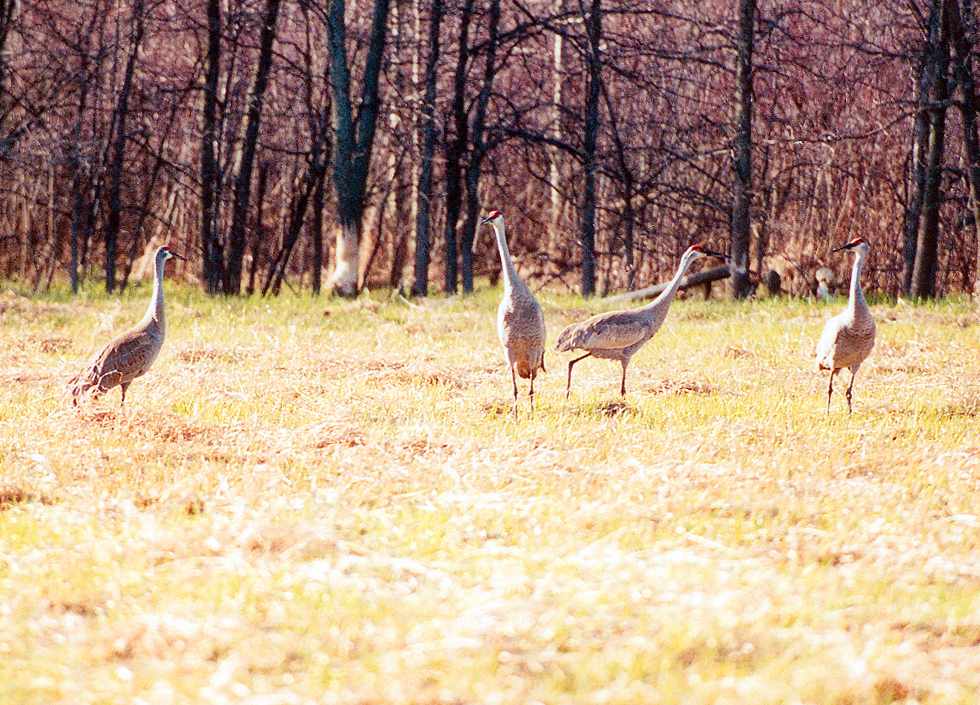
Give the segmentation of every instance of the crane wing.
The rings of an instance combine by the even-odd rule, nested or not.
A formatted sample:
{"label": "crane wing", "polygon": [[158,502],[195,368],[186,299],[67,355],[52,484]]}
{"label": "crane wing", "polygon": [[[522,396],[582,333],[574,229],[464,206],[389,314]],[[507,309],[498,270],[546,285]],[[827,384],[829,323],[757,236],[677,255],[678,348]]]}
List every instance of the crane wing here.
{"label": "crane wing", "polygon": [[833,369],[833,361],[837,343],[838,337],[843,326],[839,317],[835,316],[827,321],[824,328],[820,339],[816,348],[816,361],[818,369]]}
{"label": "crane wing", "polygon": [[93,383],[103,385],[108,384],[112,386],[134,378],[144,373],[155,356],[158,347],[155,340],[143,331],[131,331],[110,342],[98,355],[91,366],[89,377]]}
{"label": "crane wing", "polygon": [[610,350],[622,349],[642,341],[648,330],[632,311],[618,311],[595,316],[585,321],[566,328],[559,337],[557,348],[560,352],[579,348],[589,350],[609,349]]}

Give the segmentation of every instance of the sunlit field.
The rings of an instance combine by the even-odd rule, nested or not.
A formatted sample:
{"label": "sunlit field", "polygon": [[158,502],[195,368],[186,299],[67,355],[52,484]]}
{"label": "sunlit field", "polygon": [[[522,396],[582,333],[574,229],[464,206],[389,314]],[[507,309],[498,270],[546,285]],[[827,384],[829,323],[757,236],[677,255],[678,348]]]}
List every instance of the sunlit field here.
{"label": "sunlit field", "polygon": [[844,303],[677,301],[662,331],[634,358],[621,402],[618,363],[590,359],[576,365],[570,401],[563,399],[567,356],[551,352],[561,327],[609,304],[543,295],[550,345],[532,416],[524,382],[518,418],[510,415],[510,381],[494,331],[498,291],[414,303],[376,292],[353,302],[286,296],[273,300],[212,299],[168,281],[168,339],[153,371],[133,384],[120,411],[118,389],[73,411],[63,386],[100,344],[141,316],[149,292],[143,286],[116,300],[90,291],[77,301],[58,293],[31,300],[14,286],[0,287],[0,703],[453,703],[790,704],[977,703],[980,690],[980,312],[965,300],[929,305],[877,304],[878,344],[856,381],[853,415],[847,416],[843,373],[830,415],[825,412],[826,373],[815,373],[811,354],[824,320]]}

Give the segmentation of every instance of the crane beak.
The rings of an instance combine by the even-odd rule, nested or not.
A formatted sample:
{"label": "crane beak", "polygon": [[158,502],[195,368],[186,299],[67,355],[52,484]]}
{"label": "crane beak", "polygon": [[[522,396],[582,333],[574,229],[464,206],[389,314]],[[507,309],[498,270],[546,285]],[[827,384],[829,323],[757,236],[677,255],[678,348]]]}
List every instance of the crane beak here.
{"label": "crane beak", "polygon": [[832,250],[831,252],[834,253],[849,249],[855,246],[856,245],[850,244],[846,244]]}
{"label": "crane beak", "polygon": [[706,255],[716,257],[721,259],[725,261],[730,261],[731,258],[727,255],[714,251],[706,249],[702,249],[702,252]]}
{"label": "crane beak", "polygon": [[480,224],[483,225],[490,223],[492,219],[488,216],[481,219]]}
{"label": "crane beak", "polygon": [[183,261],[187,261],[186,257],[180,255],[172,251],[168,251],[172,257],[174,257]]}

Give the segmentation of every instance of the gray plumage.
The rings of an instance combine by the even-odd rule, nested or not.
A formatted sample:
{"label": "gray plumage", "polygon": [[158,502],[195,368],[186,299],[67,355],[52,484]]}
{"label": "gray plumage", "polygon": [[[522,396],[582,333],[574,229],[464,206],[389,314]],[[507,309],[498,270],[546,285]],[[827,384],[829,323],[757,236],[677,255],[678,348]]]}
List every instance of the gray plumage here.
{"label": "gray plumage", "polygon": [[503,347],[512,378],[514,401],[514,410],[516,414],[518,395],[517,376],[530,380],[530,398],[532,410],[534,403],[534,383],[538,370],[545,371],[544,352],[546,333],[543,312],[536,298],[518,274],[511,258],[506,239],[504,219],[500,211],[493,210],[483,219],[482,224],[492,224],[502,265],[504,285],[504,293],[498,308],[497,326],[499,339]]}
{"label": "gray plumage", "polygon": [[117,386],[121,389],[121,405],[125,400],[126,392],[131,382],[148,371],[159,354],[165,338],[165,326],[163,284],[165,261],[172,257],[180,257],[164,246],[156,250],[154,261],[154,283],[152,295],[145,315],[137,325],[114,339],[94,356],[83,371],[69,381],[73,404],[77,405],[80,397],[89,392],[97,396]]}
{"label": "gray plumage", "polygon": [[659,330],[666,317],[684,274],[691,263],[700,257],[708,255],[724,257],[724,255],[706,250],[699,245],[693,245],[683,254],[677,272],[664,291],[651,303],[636,309],[615,311],[596,315],[582,322],[568,326],[559,336],[556,347],[557,351],[586,350],[586,354],[569,361],[566,388],[566,399],[570,392],[572,369],[575,363],[590,356],[602,359],[618,360],[622,367],[620,394],[625,395],[626,371],[631,357]]}
{"label": "gray plumage", "polygon": [[852,390],[856,373],[873,348],[876,334],[876,326],[860,285],[861,268],[871,247],[861,237],[834,251],[846,249],[852,250],[855,254],[851,277],[848,307],[843,312],[827,321],[816,349],[816,363],[818,370],[830,370],[827,403],[827,410],[829,414],[835,374],[843,368],[848,368],[852,374],[846,394],[849,414],[852,409]]}

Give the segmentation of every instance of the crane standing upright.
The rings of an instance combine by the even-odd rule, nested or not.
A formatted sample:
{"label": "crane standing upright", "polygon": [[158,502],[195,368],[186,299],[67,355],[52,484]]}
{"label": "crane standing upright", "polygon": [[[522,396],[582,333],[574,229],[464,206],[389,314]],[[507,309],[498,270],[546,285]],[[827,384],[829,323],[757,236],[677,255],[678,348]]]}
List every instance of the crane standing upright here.
{"label": "crane standing upright", "polygon": [[728,259],[726,255],[706,249],[699,243],[688,248],[682,256],[677,272],[664,291],[651,303],[635,309],[615,311],[596,315],[582,322],[568,326],[559,336],[556,347],[558,351],[585,350],[585,354],[569,361],[566,388],[566,400],[570,393],[572,369],[576,363],[590,356],[602,359],[618,360],[622,367],[620,394],[625,395],[626,371],[631,358],[659,329],[663,323],[685,272],[692,262],[704,256],[712,256]]}
{"label": "crane standing upright", "polygon": [[833,380],[838,371],[846,367],[852,372],[846,394],[849,414],[852,410],[852,390],[856,373],[873,348],[876,335],[876,325],[860,285],[861,268],[871,248],[864,239],[859,237],[832,251],[850,251],[855,254],[851,276],[848,306],[843,312],[827,321],[816,349],[816,364],[818,370],[830,370],[827,400],[827,411],[829,414],[833,390]]}
{"label": "crane standing upright", "polygon": [[[517,376],[530,380],[530,399],[532,411],[534,404],[534,383],[538,370],[545,371],[544,360],[544,348],[546,333],[542,309],[531,291],[517,273],[507,245],[503,214],[498,210],[492,210],[482,219],[481,224],[490,224],[494,230],[503,271],[504,293],[499,305],[497,322],[498,336],[505,350],[505,355],[512,378],[514,401],[513,411],[516,416],[518,400]],[[473,249],[475,253],[478,238],[474,238]]]}
{"label": "crane standing upright", "polygon": [[69,381],[73,405],[78,405],[79,397],[93,389],[96,396],[119,385],[121,392],[121,406],[125,401],[126,392],[132,381],[149,370],[162,348],[165,332],[163,282],[165,263],[170,258],[186,259],[163,246],[157,249],[154,259],[154,283],[151,298],[145,315],[136,326],[114,339],[92,358],[84,370]]}

